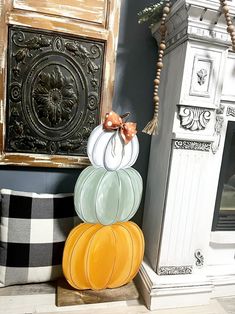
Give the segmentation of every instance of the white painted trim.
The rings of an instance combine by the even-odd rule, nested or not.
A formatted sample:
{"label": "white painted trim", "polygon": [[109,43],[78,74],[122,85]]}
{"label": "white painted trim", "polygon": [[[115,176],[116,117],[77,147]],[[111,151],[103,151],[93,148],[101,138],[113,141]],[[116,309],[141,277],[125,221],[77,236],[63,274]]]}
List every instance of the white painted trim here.
{"label": "white painted trim", "polygon": [[[160,276],[153,271],[145,260],[142,264],[140,271],[136,278],[136,283],[149,310],[153,310],[171,308],[191,306],[204,305],[208,304],[212,298],[230,296],[235,295],[235,267],[233,266],[218,267],[210,266],[207,270],[207,276],[198,274],[188,275]],[[225,268],[229,273],[231,274],[225,274]]]}
{"label": "white painted trim", "polygon": [[235,242],[235,231],[215,231],[211,232],[210,242],[214,243],[223,244],[234,244]]}
{"label": "white painted trim", "polygon": [[235,294],[235,265],[218,265],[214,266],[208,266],[208,272],[207,270],[208,277],[211,281],[213,285],[213,289],[212,293],[211,298],[221,297],[234,296]]}
{"label": "white painted trim", "polygon": [[136,279],[137,285],[148,308],[151,310],[171,308],[191,306],[202,305],[208,304],[209,302],[213,287],[211,281],[204,276],[198,275],[182,275],[160,276],[155,273],[148,264],[147,262],[143,262],[139,273]]}
{"label": "white painted trim", "polygon": [[[234,293],[235,275],[234,251],[235,245],[235,233],[211,233],[212,222],[228,121],[235,120],[234,83],[234,53],[230,53],[231,42],[224,17],[220,12],[220,4],[218,0],[178,0],[174,5],[166,22],[168,33],[166,39],[166,48],[159,92],[161,103],[159,114],[160,128],[158,137],[152,137],[145,201],[143,227],[146,243],[145,253],[149,263],[144,262],[137,277],[138,284],[149,309],[156,309],[205,304],[215,296],[228,296]],[[202,86],[197,74],[202,68],[208,71],[208,86]],[[159,41],[160,33],[157,25],[152,28],[153,36]],[[227,1],[233,16],[235,12],[235,0]],[[230,115],[226,112],[230,106]],[[208,117],[203,117],[208,111]],[[207,62],[207,69],[203,62]]]}
{"label": "white painted trim", "polygon": [[0,192],[0,194],[13,195],[18,196],[22,196],[36,198],[62,198],[66,197],[73,196],[73,193],[60,193],[56,194],[40,193],[33,192],[17,191],[9,189],[1,189]]}

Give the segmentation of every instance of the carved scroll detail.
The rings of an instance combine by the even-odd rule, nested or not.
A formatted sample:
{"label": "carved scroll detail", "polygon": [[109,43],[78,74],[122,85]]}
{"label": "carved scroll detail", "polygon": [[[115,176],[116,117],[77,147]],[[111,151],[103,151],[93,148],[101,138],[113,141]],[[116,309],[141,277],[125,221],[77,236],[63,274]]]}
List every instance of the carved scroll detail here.
{"label": "carved scroll detail", "polygon": [[204,263],[204,257],[201,251],[202,250],[196,250],[194,254],[195,258],[196,258],[196,262],[195,263],[197,267],[202,267]]}
{"label": "carved scroll detail", "polygon": [[159,268],[157,273],[159,274],[157,275],[182,275],[191,274],[192,272],[193,267],[191,266],[163,266]]}
{"label": "carved scroll detail", "polygon": [[223,129],[224,118],[220,116],[216,116],[216,121],[214,129],[214,132],[215,140],[212,145],[212,151],[214,155],[217,151],[218,151],[220,143],[221,135],[222,127]]}
{"label": "carved scroll detail", "polygon": [[206,152],[210,151],[211,145],[210,143],[195,141],[176,140],[175,140],[174,143],[174,148],[177,149],[191,150],[206,151]]}
{"label": "carved scroll detail", "polygon": [[205,129],[208,122],[210,121],[211,113],[208,109],[195,107],[190,107],[180,106],[179,113],[180,121],[183,128],[193,131],[201,130]]}
{"label": "carved scroll detail", "polygon": [[228,106],[226,115],[229,116],[235,117],[235,108],[231,107],[229,107]]}

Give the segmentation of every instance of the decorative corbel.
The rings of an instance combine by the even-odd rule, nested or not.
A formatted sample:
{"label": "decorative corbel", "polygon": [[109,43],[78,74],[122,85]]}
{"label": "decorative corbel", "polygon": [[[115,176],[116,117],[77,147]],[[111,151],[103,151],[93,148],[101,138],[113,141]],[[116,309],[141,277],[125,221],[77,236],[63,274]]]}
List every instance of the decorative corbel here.
{"label": "decorative corbel", "polygon": [[211,113],[208,109],[204,108],[194,107],[190,107],[180,106],[179,109],[179,114],[181,126],[185,129],[191,130],[192,131],[203,130],[205,129],[208,122],[210,121]]}
{"label": "decorative corbel", "polygon": [[224,112],[224,107],[222,104],[219,109],[216,110],[216,120],[214,128],[214,135],[215,139],[213,143],[212,144],[211,148],[214,155],[217,151],[218,151],[220,143],[221,135],[221,133],[224,121],[224,117],[222,116],[221,116]]}

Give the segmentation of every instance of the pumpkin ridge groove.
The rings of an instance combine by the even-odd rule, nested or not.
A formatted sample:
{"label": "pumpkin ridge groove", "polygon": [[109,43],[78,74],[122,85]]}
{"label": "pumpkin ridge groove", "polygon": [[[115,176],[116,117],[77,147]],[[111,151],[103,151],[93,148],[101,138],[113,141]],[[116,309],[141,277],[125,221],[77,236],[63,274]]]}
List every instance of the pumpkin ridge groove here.
{"label": "pumpkin ridge groove", "polygon": [[[63,273],[66,273],[66,276],[65,276],[68,281],[68,277],[67,279],[68,276],[70,263],[70,257],[69,259],[69,263],[68,261],[67,266],[65,263],[65,254],[63,253],[62,261],[62,265]],[[77,232],[77,228],[74,228],[70,233],[65,242],[65,247],[67,247],[66,244],[68,245],[69,241],[73,235]],[[67,267],[66,266],[66,271],[65,269],[65,264]]]}
{"label": "pumpkin ridge groove", "polygon": [[117,217],[120,217],[120,201],[122,189],[121,188],[121,181],[117,172],[116,170],[115,172],[118,180],[119,186],[118,184],[119,188],[119,193],[120,197],[118,198],[118,202],[116,214],[115,219],[114,218],[113,223],[115,222]]}
{"label": "pumpkin ridge groove", "polygon": [[[90,177],[95,173],[97,169],[94,168],[92,172],[90,173],[89,174],[82,183],[82,187],[81,185],[80,190],[82,190]],[[85,217],[87,216],[85,215],[84,214],[84,210],[83,201],[81,205],[80,208],[81,206],[81,212],[80,210],[81,216],[82,216],[84,221],[89,223]],[[83,200],[83,198],[80,199]],[[96,203],[95,206],[96,208]]]}
{"label": "pumpkin ridge groove", "polygon": [[114,271],[117,259],[117,239],[115,231],[112,229],[112,228],[111,226],[111,230],[114,236],[115,242],[115,257],[112,270],[107,284],[107,288],[110,284],[110,282],[114,273]]}
{"label": "pumpkin ridge groove", "polygon": [[[109,228],[112,232],[112,227],[110,226],[102,226],[101,224],[101,228],[99,228],[97,232],[93,235],[89,242],[89,245],[86,251],[86,255],[85,257],[86,261],[85,266],[86,264],[85,270],[85,274],[92,289],[97,290],[101,290],[99,289],[94,289],[93,286],[94,286],[91,281],[90,279],[89,272],[87,269],[88,268],[89,258],[91,247],[94,241],[95,241],[95,237],[97,237],[98,233],[104,228]],[[107,288],[110,279],[110,275],[105,285],[100,289],[104,289]],[[114,238],[115,240],[115,237]]]}
{"label": "pumpkin ridge groove", "polygon": [[[112,141],[116,140],[115,136],[116,137],[120,136],[118,130],[116,130],[110,138],[106,145],[105,150],[104,157],[104,161],[103,163],[105,168],[108,169],[109,167],[107,165],[105,155],[106,157],[106,154],[109,144],[112,145],[111,141]],[[124,147],[123,145],[125,144],[122,144],[122,156],[119,163],[115,168],[115,169],[112,170],[116,171],[114,170],[119,170],[122,164],[124,153]],[[121,140],[122,142],[122,139]]]}
{"label": "pumpkin ridge groove", "polygon": [[[70,268],[71,260],[71,255],[69,255],[68,259],[68,263],[66,268],[69,268],[65,271],[65,265],[64,262],[61,264],[63,264],[63,268],[64,272],[66,272],[66,276],[65,276],[68,281],[68,278],[66,277],[70,277],[70,278],[69,282],[71,280],[72,282],[71,277],[71,271],[70,273],[71,266]],[[79,233],[79,229],[78,228],[74,228],[70,233],[67,239],[66,238],[65,247],[67,247],[66,244],[68,245],[69,241],[70,243],[71,238],[75,233],[75,236],[78,231]],[[65,254],[63,254],[63,260],[61,261],[64,261],[65,258]],[[74,248],[74,243],[72,247]],[[84,231],[85,233],[85,230]]]}
{"label": "pumpkin ridge groove", "polygon": [[[137,188],[140,195],[142,195],[143,189],[143,181],[141,176],[138,171],[137,172],[134,168],[130,168],[132,173],[135,173],[136,174],[136,178]],[[139,208],[141,201],[141,196],[138,200],[138,202],[135,207]],[[138,180],[139,178],[139,182],[141,182],[141,187],[139,187]],[[131,215],[130,217],[132,217]],[[138,179],[137,178],[138,176]]]}
{"label": "pumpkin ridge groove", "polygon": [[[80,236],[78,237],[80,238],[77,238],[73,245],[70,256],[69,263],[71,266],[71,261],[73,258],[75,249],[79,240],[83,237],[85,233],[89,231],[91,228],[95,228],[94,224],[93,226],[92,224],[88,229],[84,230]],[[70,277],[73,284],[79,289],[79,288],[75,282],[74,282],[71,270],[72,269],[70,266]]]}
{"label": "pumpkin ridge groove", "polygon": [[133,165],[136,161],[138,157],[139,154],[137,153],[134,154],[133,151],[134,153],[134,143],[133,141],[135,137],[137,139],[135,145],[136,143],[137,149],[138,151],[139,149],[139,142],[137,137],[135,134],[135,136],[131,142],[132,152],[131,156],[135,156],[134,157],[134,158],[132,157],[130,160],[130,164]]}
{"label": "pumpkin ridge groove", "polygon": [[131,274],[133,266],[133,250],[134,246],[131,232],[129,230],[124,224],[129,223],[127,222],[123,224],[118,225],[127,231],[130,237],[132,246],[131,250],[132,252],[131,265],[128,276],[127,277],[125,280],[126,284],[127,283],[129,282],[131,278]]}
{"label": "pumpkin ridge groove", "polygon": [[[93,157],[96,153],[96,148],[98,145],[100,140],[104,135],[106,133],[102,132],[98,137],[96,141],[95,142],[92,152],[92,158],[95,165],[96,163],[94,161],[94,157]],[[103,159],[102,161],[102,165],[98,165],[99,167],[103,167],[104,166],[103,163]]]}
{"label": "pumpkin ridge groove", "polygon": [[[129,144],[131,147],[131,152],[130,156],[126,162],[126,163],[122,165],[123,169],[128,167],[129,164],[131,164],[131,162],[133,151],[133,141],[130,141]],[[121,163],[122,163],[125,153],[125,152],[124,148],[122,154],[122,159]]]}
{"label": "pumpkin ridge groove", "polygon": [[104,172],[102,176],[99,180],[95,194],[95,198],[94,196],[95,202],[95,215],[97,219],[98,222],[103,225],[98,216],[97,209],[97,204],[96,200],[97,196],[99,193],[98,194],[101,184],[101,183],[104,177],[106,176],[107,172]]}
{"label": "pumpkin ridge groove", "polygon": [[138,229],[138,234],[142,244],[141,248],[142,248],[141,254],[138,255],[142,257],[141,258],[138,266],[136,271],[133,275],[133,279],[135,277],[139,270],[142,260],[142,258],[144,254],[145,244],[143,235],[142,231],[139,227],[139,226],[132,222],[129,222],[132,227],[134,227],[137,231]]}
{"label": "pumpkin ridge groove", "polygon": [[135,210],[135,202],[136,198],[135,193],[136,192],[132,182],[131,176],[129,175],[128,171],[125,170],[127,169],[123,169],[123,170],[127,175],[130,181],[131,187],[132,187],[132,191],[134,191],[133,196],[134,196],[134,200],[132,204],[132,208],[129,214],[125,220],[126,221],[127,221],[133,216],[132,213],[133,215],[133,210]]}
{"label": "pumpkin ridge groove", "polygon": [[[85,259],[85,264],[84,271],[86,279],[90,286],[92,286],[92,285],[89,278],[88,279],[89,275],[88,277],[88,272],[87,268],[89,255],[91,245],[94,238],[96,234],[96,233],[94,234],[93,234],[89,242],[88,241],[88,245],[85,253],[84,261]],[[98,231],[99,231],[98,229],[97,233]]]}
{"label": "pumpkin ridge groove", "polygon": [[[94,129],[91,133],[87,143],[87,153],[89,158],[91,162],[91,164],[94,164],[93,151],[94,146],[97,139],[95,137],[95,131],[99,132],[101,135],[102,130],[102,126],[100,125],[98,125],[98,126],[94,128]],[[92,146],[91,144],[92,142]]]}
{"label": "pumpkin ridge groove", "polygon": [[[130,164],[133,158],[133,154],[134,148],[133,140],[129,143],[131,143],[131,157],[129,161]],[[134,162],[133,163],[134,165]]]}
{"label": "pumpkin ridge groove", "polygon": [[[79,188],[79,190],[83,191],[82,190],[84,186],[88,180],[94,173],[96,169],[93,169],[91,173],[89,173],[89,174],[82,183],[82,184]],[[81,207],[79,213],[81,215],[81,219],[85,222],[88,222],[89,223],[86,219],[83,213],[83,206],[79,206]]]}

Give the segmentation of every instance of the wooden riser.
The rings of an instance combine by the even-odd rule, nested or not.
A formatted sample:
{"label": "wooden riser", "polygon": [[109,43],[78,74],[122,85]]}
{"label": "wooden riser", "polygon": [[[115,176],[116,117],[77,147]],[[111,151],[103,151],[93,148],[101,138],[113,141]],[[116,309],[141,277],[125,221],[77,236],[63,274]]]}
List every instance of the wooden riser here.
{"label": "wooden riser", "polygon": [[128,284],[118,288],[112,289],[106,289],[97,291],[89,290],[77,290],[73,288],[67,283],[65,279],[59,279],[57,285],[57,289],[56,306],[66,306],[86,304],[91,304],[107,302],[124,301],[131,300],[135,300],[139,298],[139,294],[137,289],[133,281]]}

